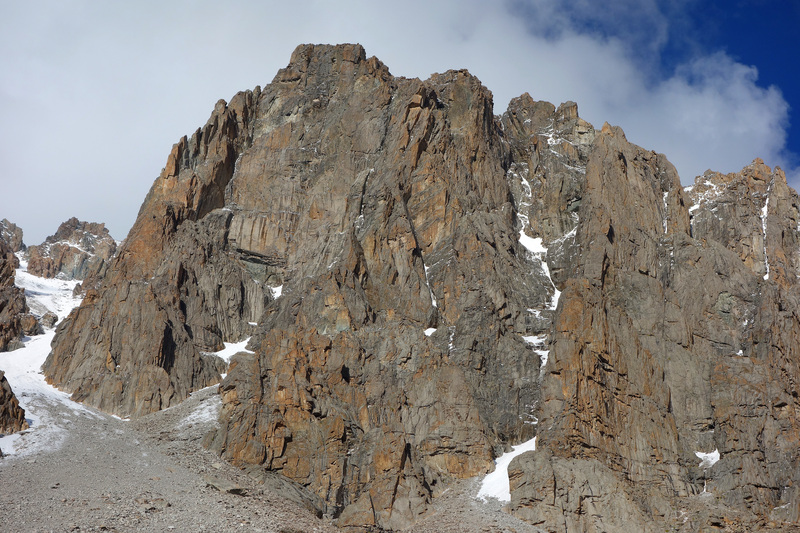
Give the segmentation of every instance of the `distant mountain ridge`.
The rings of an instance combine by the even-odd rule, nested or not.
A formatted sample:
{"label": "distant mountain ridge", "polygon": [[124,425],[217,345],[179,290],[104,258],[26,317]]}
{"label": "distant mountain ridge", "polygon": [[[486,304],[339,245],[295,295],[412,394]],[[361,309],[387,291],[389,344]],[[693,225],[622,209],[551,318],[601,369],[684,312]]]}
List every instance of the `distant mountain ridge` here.
{"label": "distant mountain ridge", "polygon": [[108,262],[115,252],[117,244],[110,235],[104,224],[84,222],[73,217],[60,225],[55,234],[47,237],[41,245],[27,247],[26,254],[28,261],[28,269],[31,274],[47,278],[55,277],[60,274],[68,279],[84,279],[91,276],[99,277],[104,274]]}
{"label": "distant mountain ridge", "polygon": [[[483,475],[506,448],[537,437],[536,449],[511,461],[509,512],[543,529],[557,531],[800,530],[800,390],[800,199],[781,172],[757,160],[738,174],[706,174],[685,190],[667,157],[630,144],[621,129],[605,124],[599,131],[578,116],[577,105],[536,102],[527,94],[513,100],[504,115],[493,116],[491,92],[466,71],[448,71],[425,80],[398,78],[359,45],[301,45],[271,84],[217,103],[206,125],[175,144],[123,245],[71,316],[60,326],[44,369],[47,379],[79,400],[121,416],[140,416],[178,403],[195,390],[220,382],[221,428],[206,439],[209,447],[257,477],[275,471],[296,483],[307,502],[345,526],[406,529],[454,479]],[[228,364],[212,353],[249,338],[248,347]]]}

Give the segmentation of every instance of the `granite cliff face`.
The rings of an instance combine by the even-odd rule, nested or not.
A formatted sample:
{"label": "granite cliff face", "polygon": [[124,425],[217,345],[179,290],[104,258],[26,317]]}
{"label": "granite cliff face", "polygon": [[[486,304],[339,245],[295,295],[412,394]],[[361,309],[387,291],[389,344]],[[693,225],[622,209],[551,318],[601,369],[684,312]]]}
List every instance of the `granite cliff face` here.
{"label": "granite cliff face", "polygon": [[110,235],[104,224],[84,222],[73,217],[60,225],[55,234],[47,237],[41,245],[27,247],[28,270],[31,274],[46,278],[52,278],[60,275],[66,279],[84,279],[91,276],[103,277],[110,259],[116,251],[116,243]]}
{"label": "granite cliff face", "polygon": [[[427,80],[397,78],[358,45],[301,46],[268,86],[218,102],[206,126],[175,144],[127,239],[84,302],[60,325],[44,370],[49,380],[82,401],[123,416],[141,415],[175,404],[195,390],[221,381],[221,429],[207,437],[207,445],[258,477],[274,471],[301,485],[307,501],[345,525],[406,528],[453,479],[484,475],[507,446],[537,437],[538,448],[511,462],[511,512],[550,531],[694,531],[709,527],[780,527],[799,521],[798,394],[798,198],[781,173],[758,161],[737,175],[706,174],[685,190],[666,157],[629,144],[619,128],[595,129],[579,117],[574,102],[555,106],[522,95],[500,117],[493,115],[491,93],[465,70],[436,74]],[[212,352],[250,337],[249,348],[233,357],[229,367]]]}

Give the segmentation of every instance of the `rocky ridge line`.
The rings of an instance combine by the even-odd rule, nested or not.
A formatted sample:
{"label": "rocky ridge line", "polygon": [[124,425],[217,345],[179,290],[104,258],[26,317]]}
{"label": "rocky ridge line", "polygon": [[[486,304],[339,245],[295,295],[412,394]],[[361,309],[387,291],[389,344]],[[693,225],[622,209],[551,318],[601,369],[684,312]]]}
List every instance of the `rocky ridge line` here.
{"label": "rocky ridge line", "polygon": [[48,236],[42,244],[28,247],[25,253],[28,261],[28,272],[39,277],[52,278],[59,275],[67,279],[99,278],[104,275],[110,260],[116,251],[117,244],[110,235],[104,224],[84,222],[73,217],[60,225],[55,234]]}

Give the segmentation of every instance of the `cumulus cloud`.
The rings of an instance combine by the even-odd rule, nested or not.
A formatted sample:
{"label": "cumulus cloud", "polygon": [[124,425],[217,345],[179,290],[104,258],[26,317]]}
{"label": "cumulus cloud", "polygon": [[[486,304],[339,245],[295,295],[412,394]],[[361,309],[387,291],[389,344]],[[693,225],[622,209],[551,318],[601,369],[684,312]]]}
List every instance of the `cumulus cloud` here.
{"label": "cumulus cloud", "polygon": [[788,108],[778,88],[759,86],[756,70],[714,50],[665,67],[663,51],[674,37],[682,3],[690,1],[622,0],[600,5],[590,0],[516,0],[503,3],[475,0],[411,1],[396,5],[362,1],[299,0],[295,2],[195,1],[116,3],[42,1],[36,4],[14,3],[0,22],[0,92],[5,104],[0,115],[4,125],[0,133],[0,213],[24,227],[27,243],[39,242],[69,216],[107,222],[116,239],[125,236],[150,185],[162,168],[173,143],[205,122],[217,98],[229,99],[236,91],[268,83],[300,42],[359,42],[388,65],[394,75],[424,78],[451,68],[469,68],[495,95],[495,113],[502,113],[510,99],[528,91],[534,98],[559,103],[569,100],[577,101],[582,116],[599,127],[605,121],[622,126],[630,141],[668,155],[686,184],[707,168],[731,172],[762,156],[768,164],[790,166],[793,155],[785,152]]}

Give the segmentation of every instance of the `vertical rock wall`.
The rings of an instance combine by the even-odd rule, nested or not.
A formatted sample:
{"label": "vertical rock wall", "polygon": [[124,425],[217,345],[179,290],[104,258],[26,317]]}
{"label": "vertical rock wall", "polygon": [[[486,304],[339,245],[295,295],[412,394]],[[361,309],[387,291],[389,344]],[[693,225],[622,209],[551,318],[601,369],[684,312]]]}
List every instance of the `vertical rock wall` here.
{"label": "vertical rock wall", "polygon": [[5,373],[0,370],[0,434],[14,433],[28,428],[28,424],[25,418],[25,411],[19,405],[19,403],[5,377]]}

